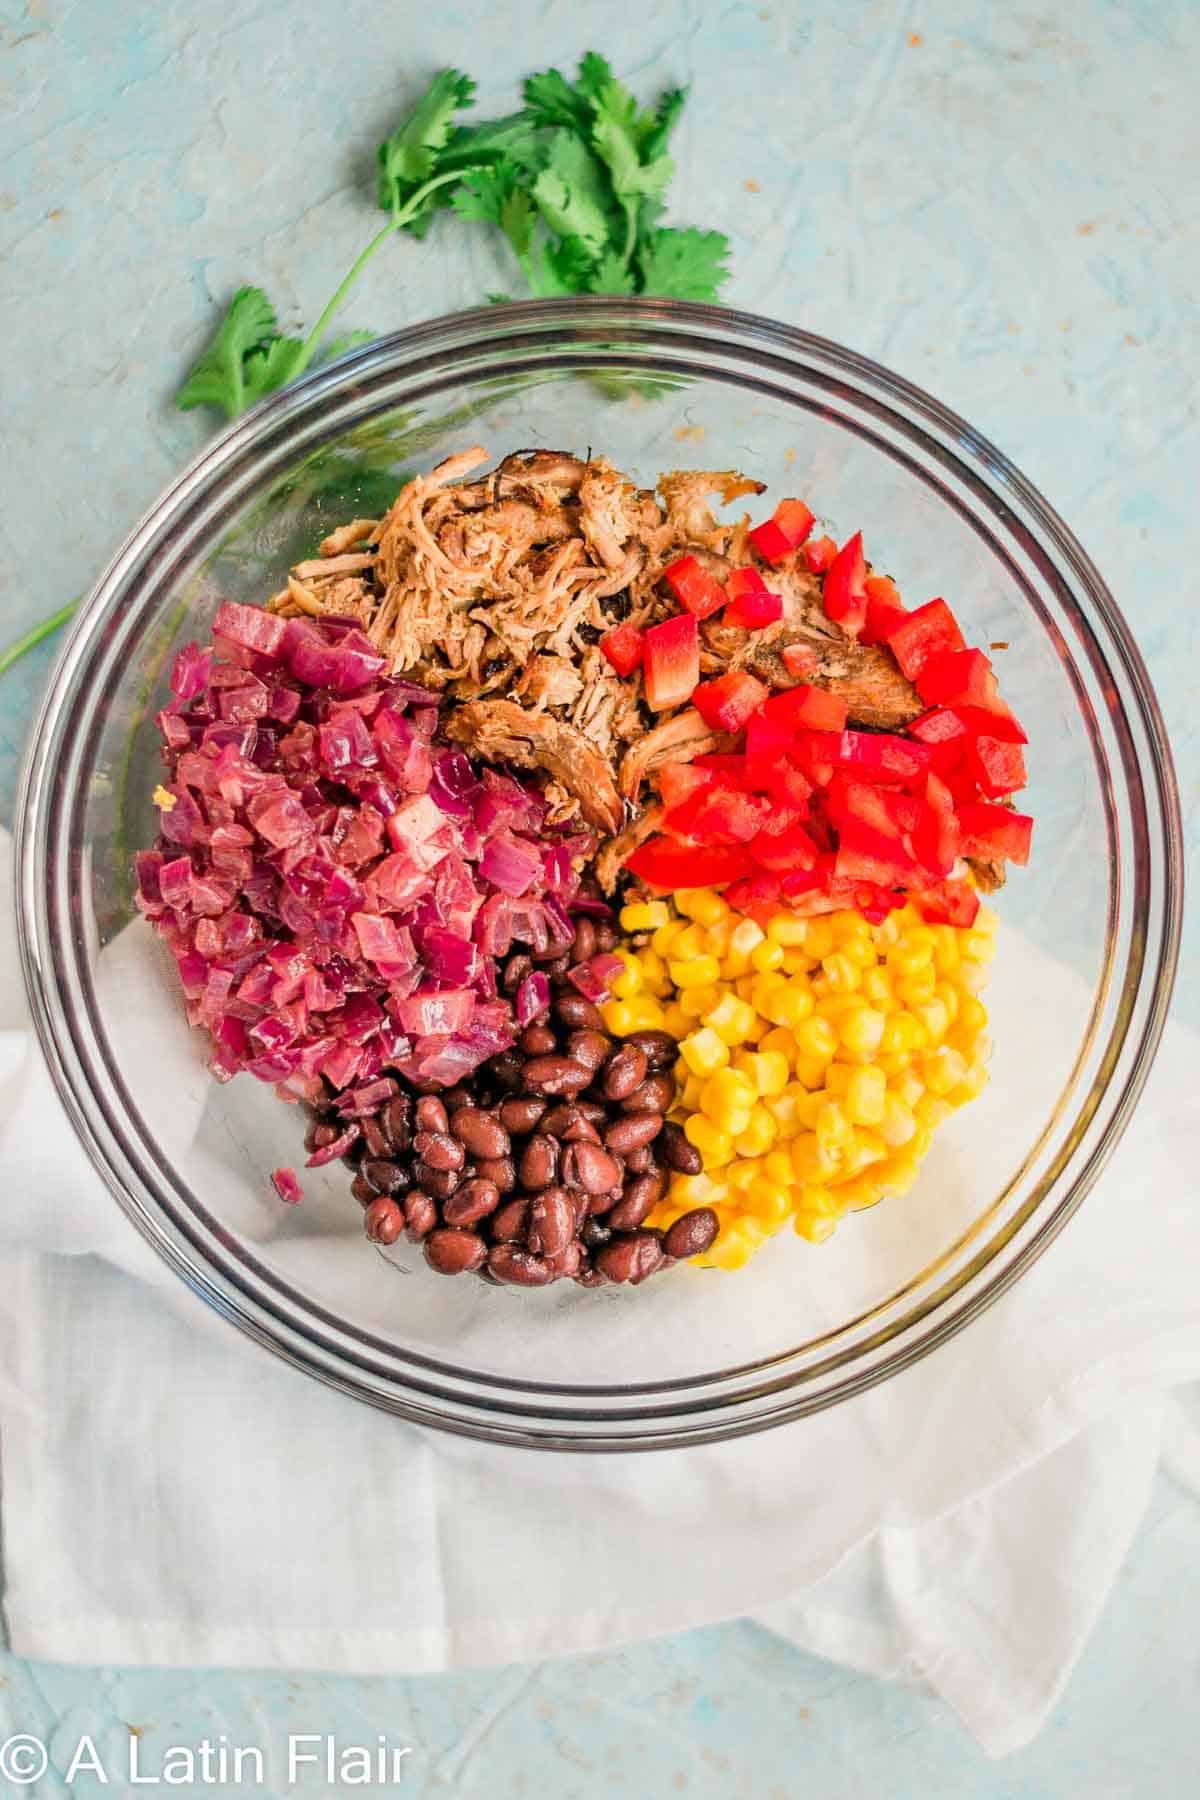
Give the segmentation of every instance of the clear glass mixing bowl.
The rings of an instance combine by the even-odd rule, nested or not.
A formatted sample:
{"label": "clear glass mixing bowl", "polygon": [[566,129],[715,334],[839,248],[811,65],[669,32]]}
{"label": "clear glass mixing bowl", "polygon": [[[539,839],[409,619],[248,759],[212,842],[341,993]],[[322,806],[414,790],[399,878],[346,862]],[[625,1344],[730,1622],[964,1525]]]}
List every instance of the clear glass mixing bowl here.
{"label": "clear glass mixing bowl", "polygon": [[[662,1447],[719,1438],[788,1420],[873,1384],[946,1340],[1029,1268],[1080,1203],[1120,1134],[1148,1071],[1169,1001],[1181,911],[1180,825],[1169,752],[1148,677],[1115,604],[1078,543],[1025,479],[963,421],[888,372],[832,344],[750,315],[672,303],[594,299],[481,309],[399,333],[312,375],[233,425],[195,461],[134,531],[84,605],[36,728],[21,812],[19,934],[38,1031],[74,1127],[127,1216],[192,1288],[261,1343],[343,1391],[429,1424],[523,1445],[605,1449]],[[994,644],[1006,691],[1029,731],[1034,858],[998,896],[1002,923],[989,998],[995,1044],[991,1087],[939,1133],[916,1190],[849,1219],[818,1249],[785,1232],[737,1274],[679,1268],[639,1289],[513,1291],[432,1276],[414,1250],[382,1254],[366,1243],[343,1170],[307,1174],[305,1202],[286,1209],[272,1195],[266,1171],[302,1160],[300,1116],[246,1076],[222,1088],[209,1079],[153,936],[129,911],[129,858],[155,835],[156,713],[175,647],[207,632],[220,596],[258,603],[335,522],[382,511],[405,476],[479,440],[499,455],[520,445],[595,449],[647,484],[669,466],[737,466],[814,504],[835,536],[863,526],[870,555],[912,601],[947,594],[973,642]]]}

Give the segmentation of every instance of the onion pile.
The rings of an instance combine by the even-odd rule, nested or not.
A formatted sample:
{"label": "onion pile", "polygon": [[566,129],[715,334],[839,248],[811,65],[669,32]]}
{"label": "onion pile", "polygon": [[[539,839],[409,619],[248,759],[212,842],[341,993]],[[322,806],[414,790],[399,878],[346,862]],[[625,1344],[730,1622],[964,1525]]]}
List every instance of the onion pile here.
{"label": "onion pile", "polygon": [[[481,766],[439,738],[438,696],[419,686],[384,676],[384,660],[352,619],[283,619],[255,607],[225,603],[214,620],[215,651],[190,644],[175,659],[171,704],[158,716],[168,777],[157,793],[162,823],[156,848],[137,856],[138,904],[175,955],[190,1022],[210,1032],[213,1074],[225,1081],[244,1069],[294,1101],[327,1103],[332,1088],[348,1121],[375,1110],[389,1069],[426,1091],[455,1084],[510,1045],[550,999],[546,975],[534,968],[512,997],[497,992],[496,961],[518,943],[535,958],[573,944],[577,916],[608,917],[608,907],[579,874],[597,846],[590,834],[547,824],[546,806],[536,787]],[[599,956],[570,975],[588,999],[602,997],[616,962]]]}

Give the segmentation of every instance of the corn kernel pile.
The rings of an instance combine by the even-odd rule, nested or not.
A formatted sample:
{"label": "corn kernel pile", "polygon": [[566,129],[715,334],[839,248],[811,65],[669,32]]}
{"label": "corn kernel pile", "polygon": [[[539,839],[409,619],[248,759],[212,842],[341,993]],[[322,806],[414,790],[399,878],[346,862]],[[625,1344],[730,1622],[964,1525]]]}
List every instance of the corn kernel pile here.
{"label": "corn kernel pile", "polygon": [[614,1036],[642,1029],[666,1030],[679,1040],[675,1118],[704,1161],[701,1174],[672,1176],[668,1192],[646,1222],[663,1228],[694,1206],[712,1207],[722,1227],[710,1250],[696,1261],[736,1269],[790,1220],[799,1236],[816,1243],[831,1235],[841,1215],[911,1189],[935,1128],[987,1083],[987,1015],[979,997],[994,950],[996,915],[984,906],[972,928],[926,925],[911,904],[874,926],[854,910],[803,919],[781,911],[764,928],[732,910],[712,889],[693,889],[667,900],[633,901],[619,915],[632,942],[618,952],[625,966],[601,1012]]}

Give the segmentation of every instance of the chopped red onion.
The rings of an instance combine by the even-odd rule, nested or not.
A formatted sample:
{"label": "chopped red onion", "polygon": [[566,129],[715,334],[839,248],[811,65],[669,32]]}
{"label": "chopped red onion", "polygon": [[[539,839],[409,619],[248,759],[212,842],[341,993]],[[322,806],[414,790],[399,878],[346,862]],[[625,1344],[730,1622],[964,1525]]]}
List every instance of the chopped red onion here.
{"label": "chopped red onion", "polygon": [[518,988],[516,998],[516,1012],[519,1025],[524,1028],[548,1010],[550,1004],[551,992],[548,978],[542,971],[535,971],[525,978]]}

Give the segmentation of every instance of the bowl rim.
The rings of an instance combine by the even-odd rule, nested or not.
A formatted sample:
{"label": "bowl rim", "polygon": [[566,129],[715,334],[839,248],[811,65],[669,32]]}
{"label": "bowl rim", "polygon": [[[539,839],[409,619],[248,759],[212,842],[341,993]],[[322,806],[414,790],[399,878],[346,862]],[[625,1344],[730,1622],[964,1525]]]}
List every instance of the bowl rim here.
{"label": "bowl rim", "polygon": [[[577,1450],[648,1449],[724,1438],[781,1423],[875,1385],[946,1342],[1016,1282],[1072,1217],[1119,1141],[1150,1070],[1166,1020],[1177,963],[1182,925],[1183,863],[1179,798],[1167,734],[1145,663],[1108,588],[1069,528],[1028,479],[966,421],[902,377],[833,341],[748,312],[693,303],[591,296],[476,308],[420,322],[349,353],[263,401],[208,442],[144,514],[98,579],[78,613],[35,723],[22,782],[17,825],[17,923],[23,973],[37,1032],[58,1093],[93,1164],[134,1223],[184,1279],[276,1354],[332,1385],[424,1423],[508,1443]],[[881,1364],[846,1371],[831,1389],[805,1400],[802,1375],[759,1384],[757,1398],[780,1386],[780,1403],[761,1406],[752,1417],[709,1421],[721,1399],[604,1416],[622,1426],[631,1416],[652,1422],[648,1432],[574,1431],[570,1422],[589,1419],[588,1390],[575,1389],[583,1408],[514,1410],[518,1423],[497,1426],[477,1396],[472,1416],[449,1416],[421,1400],[421,1382],[410,1377],[405,1395],[368,1391],[333,1365],[321,1366],[308,1342],[294,1343],[284,1319],[252,1318],[227,1302],[162,1233],[151,1231],[98,1132],[75,1042],[63,1043],[50,942],[46,855],[55,726],[74,677],[85,661],[127,574],[136,568],[183,498],[210,486],[285,423],[352,388],[357,375],[402,366],[431,345],[443,344],[443,364],[454,360],[453,340],[547,327],[565,332],[560,348],[594,349],[606,330],[639,325],[674,328],[699,343],[706,331],[737,340],[737,352],[751,354],[750,343],[838,368],[899,408],[909,437],[939,432],[967,471],[981,465],[1021,502],[1036,528],[1038,546],[1062,560],[1087,597],[1086,629],[1093,638],[1091,608],[1099,615],[1107,641],[1094,644],[1106,663],[1116,657],[1131,688],[1151,765],[1134,776],[1139,794],[1151,783],[1161,827],[1161,919],[1154,983],[1129,1068],[1103,1135],[1052,1207],[1058,1174],[1038,1199],[1039,1228],[983,1287],[947,1312],[932,1302],[888,1331],[911,1333]],[[615,1391],[664,1393],[689,1386],[687,1379]],[[652,1423],[682,1410],[694,1424],[662,1431]],[[502,1378],[504,1391],[548,1391],[512,1378]],[[1142,991],[1150,973],[1142,960],[1134,990]],[[1117,1050],[1123,1051],[1133,1022],[1127,1017]],[[548,1431],[530,1422],[553,1420]]]}

